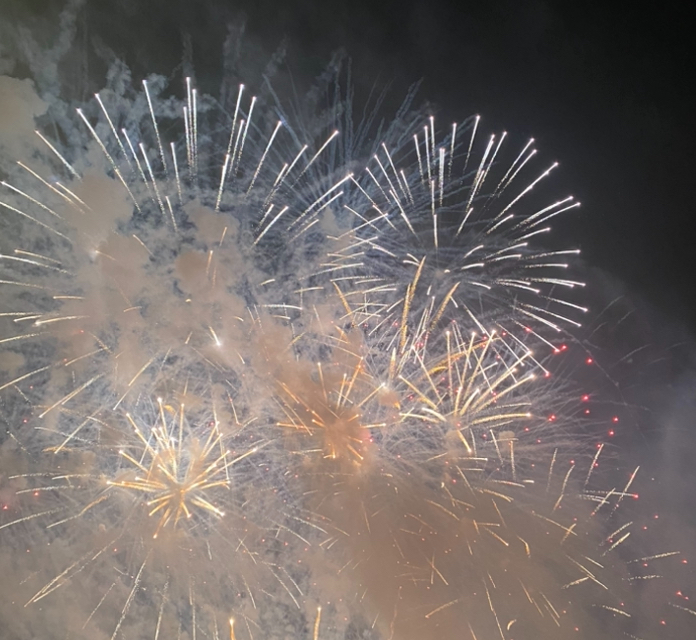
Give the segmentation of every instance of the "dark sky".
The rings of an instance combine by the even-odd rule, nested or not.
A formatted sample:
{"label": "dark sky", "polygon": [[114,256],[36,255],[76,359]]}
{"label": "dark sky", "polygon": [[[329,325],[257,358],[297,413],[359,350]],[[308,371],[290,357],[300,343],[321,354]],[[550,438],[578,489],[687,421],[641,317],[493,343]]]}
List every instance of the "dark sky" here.
{"label": "dark sky", "polygon": [[[580,213],[563,223],[560,231],[570,243],[580,246],[588,263],[605,270],[624,282],[660,314],[696,329],[696,249],[696,212],[692,189],[694,136],[692,86],[696,71],[692,21],[687,3],[585,3],[514,0],[475,2],[436,0],[236,0],[181,1],[89,0],[83,14],[81,38],[104,41],[132,66],[168,73],[180,61],[184,34],[191,36],[195,67],[216,68],[228,24],[246,15],[249,34],[271,53],[286,36],[295,68],[301,73],[319,71],[333,50],[342,47],[351,55],[358,84],[392,80],[395,100],[411,82],[424,79],[420,97],[433,102],[446,119],[461,119],[475,112],[482,113],[490,127],[536,137],[544,154],[563,163],[557,180],[584,203]],[[50,18],[64,4],[63,0],[0,0],[6,18]]]}

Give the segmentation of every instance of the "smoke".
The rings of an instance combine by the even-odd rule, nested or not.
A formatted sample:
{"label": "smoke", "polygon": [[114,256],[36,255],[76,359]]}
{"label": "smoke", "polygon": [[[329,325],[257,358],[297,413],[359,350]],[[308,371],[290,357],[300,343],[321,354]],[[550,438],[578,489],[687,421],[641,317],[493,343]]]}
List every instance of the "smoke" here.
{"label": "smoke", "polygon": [[[570,201],[525,205],[521,198],[546,175],[547,165],[527,174],[527,147],[506,166],[497,162],[503,138],[475,139],[478,119],[442,133],[407,96],[394,118],[380,121],[381,96],[357,119],[347,63],[339,54],[299,98],[285,65],[286,47],[268,55],[237,26],[224,46],[221,97],[161,75],[138,77],[101,42],[92,42],[104,74],[83,74],[93,57],[79,41],[81,4],[70,3],[49,47],[19,29],[14,61],[4,52],[4,66],[27,78],[0,77],[2,167],[0,389],[5,433],[0,442],[0,490],[3,582],[0,609],[8,638],[51,637],[99,638],[226,637],[233,616],[239,637],[311,636],[316,604],[325,608],[316,633],[323,640],[356,632],[384,638],[533,638],[580,629],[587,638],[660,632],[661,613],[689,603],[652,580],[657,566],[671,578],[689,540],[686,526],[669,543],[637,535],[625,513],[636,492],[633,470],[604,440],[617,407],[641,423],[654,414],[638,407],[645,352],[635,352],[630,305],[614,300],[577,339],[578,281],[554,275],[566,253],[528,242]],[[675,500],[676,475],[649,500]],[[248,74],[258,86],[255,98],[236,84]],[[661,449],[671,466],[675,458],[670,429]],[[506,188],[519,174],[527,180],[516,192]],[[186,48],[182,68],[192,71],[192,50]],[[598,402],[585,387],[598,378]],[[82,99],[93,83],[99,98]],[[610,351],[597,364],[593,349]]]}

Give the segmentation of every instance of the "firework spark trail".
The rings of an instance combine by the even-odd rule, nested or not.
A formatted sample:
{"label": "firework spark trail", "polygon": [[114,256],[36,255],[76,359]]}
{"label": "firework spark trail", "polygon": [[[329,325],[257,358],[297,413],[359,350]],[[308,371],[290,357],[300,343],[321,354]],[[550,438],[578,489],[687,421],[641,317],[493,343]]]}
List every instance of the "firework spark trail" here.
{"label": "firework spark trail", "polygon": [[[265,143],[256,139],[264,134],[258,126],[249,130],[255,97],[245,113],[241,85],[230,130],[230,140],[236,139],[232,163],[226,155],[212,213],[211,189],[204,190],[202,165],[215,154],[215,147],[206,155],[192,126],[198,121],[195,91],[187,80],[187,98],[183,107],[188,178],[181,179],[175,143],[171,143],[174,181],[167,170],[154,107],[152,89],[143,84],[161,161],[159,179],[153,169],[157,161],[126,127],[121,127],[124,144],[109,113],[106,98],[96,97],[109,128],[93,125],[83,109],[77,113],[108,163],[105,170],[117,179],[111,180],[86,167],[79,173],[80,156],[70,162],[50,143],[47,148],[76,184],[56,189],[34,169],[25,168],[53,196],[58,196],[61,215],[15,187],[7,187],[67,223],[65,233],[37,220],[40,229],[58,233],[73,248],[82,248],[82,257],[71,255],[71,270],[62,268],[65,246],[50,245],[52,256],[16,248],[2,259],[14,267],[35,269],[21,274],[27,278],[2,281],[24,290],[48,292],[32,299],[34,311],[10,313],[15,318],[4,344],[32,341],[58,354],[49,365],[26,367],[2,382],[1,389],[25,395],[38,388],[41,396],[32,400],[50,432],[75,405],[86,417],[68,430],[61,447],[69,447],[74,439],[82,438],[101,410],[127,408],[142,392],[157,393],[161,391],[195,399],[215,379],[220,411],[237,423],[233,397],[253,355],[244,348],[246,328],[255,321],[245,308],[250,299],[281,319],[296,305],[264,303],[277,280],[256,269],[248,251],[270,236],[269,230],[284,215],[294,215],[289,206],[272,200],[284,197],[283,184],[296,171],[298,183],[310,165],[318,161],[332,139],[317,143],[319,147],[303,168],[302,149],[271,183],[252,193],[281,124],[277,124]],[[322,195],[294,213],[296,222],[321,205]],[[148,224],[128,222],[128,206],[148,215]],[[268,208],[254,232],[253,211],[262,200]],[[187,225],[197,233],[186,237],[179,227]],[[261,244],[257,255],[267,255],[269,249]],[[19,208],[5,204],[13,213],[23,213]],[[244,294],[229,290],[233,282]],[[263,149],[260,157],[252,155],[255,148]],[[104,214],[104,202],[114,203]],[[28,301],[20,291],[21,306]],[[19,329],[31,322],[31,331]],[[51,280],[43,271],[59,276]],[[119,183],[126,193],[117,194]]]}
{"label": "firework spark trail", "polygon": [[[30,342],[0,389],[27,403],[39,426],[19,436],[29,447],[45,449],[37,465],[52,468],[66,455],[86,473],[45,473],[45,483],[22,491],[55,502],[56,507],[8,520],[1,526],[9,532],[40,518],[45,532],[69,528],[79,559],[60,570],[29,601],[41,599],[74,582],[77,574],[102,576],[104,558],[126,546],[128,563],[116,562],[119,577],[106,588],[81,626],[115,619],[112,636],[123,633],[145,603],[146,584],[162,593],[154,635],[172,625],[172,616],[162,616],[188,599],[190,632],[206,628],[198,609],[202,590],[186,583],[186,573],[200,582],[221,582],[196,566],[244,555],[252,560],[253,579],[237,568],[245,588],[229,587],[212,599],[210,588],[203,589],[205,607],[217,606],[216,616],[240,606],[231,589],[248,593],[252,604],[265,589],[259,586],[256,565],[266,568],[297,605],[301,590],[285,567],[273,568],[273,553],[258,555],[246,533],[234,544],[235,530],[211,496],[226,488],[233,505],[240,496],[230,485],[231,467],[257,451],[254,447],[236,457],[224,449],[231,434],[245,431],[253,441],[259,432],[248,426],[264,416],[264,396],[251,403],[245,391],[257,381],[249,365],[255,354],[244,344],[264,313],[286,319],[292,304],[264,304],[275,280],[254,266],[253,246],[260,258],[271,254],[265,243],[287,216],[290,227],[327,206],[326,199],[343,181],[304,201],[298,194],[336,135],[312,145],[311,139],[278,174],[268,164],[279,161],[273,145],[281,123],[264,140],[263,122],[251,126],[256,97],[244,106],[241,86],[229,136],[235,145],[220,169],[214,170],[217,147],[200,134],[207,103],[188,82],[183,107],[185,160],[177,143],[163,144],[158,119],[158,82],[142,83],[152,134],[140,133],[133,120],[119,121],[125,99],[113,113],[114,95],[96,94],[99,112],[87,106],[76,112],[87,133],[83,136],[73,127],[64,130],[72,145],[64,148],[36,132],[49,151],[38,154],[33,167],[20,162],[15,184],[3,183],[12,196],[4,209],[27,221],[26,248],[16,247],[1,259],[19,276],[2,284],[20,289],[7,303],[33,306],[32,311],[7,312],[10,330],[2,345]],[[181,402],[178,425],[172,425],[160,404],[158,425],[144,428],[135,417],[147,395],[163,393]],[[185,425],[183,404],[212,407],[214,431]],[[89,528],[94,519],[133,526],[99,547],[90,537],[102,535]],[[160,566],[182,530],[196,543],[179,561],[180,551],[170,550],[178,574]],[[208,527],[224,529],[230,548],[216,551],[200,532]],[[281,510],[256,500],[244,504],[244,517]],[[113,507],[114,496],[133,495],[127,509]],[[224,521],[183,526],[184,520],[198,522],[202,513]],[[115,429],[112,418],[124,412],[131,427]],[[24,358],[49,362],[29,369]],[[172,100],[164,105],[164,117],[172,117]],[[132,474],[115,474],[122,464],[132,469]],[[269,469],[268,457],[258,457],[258,466]],[[29,481],[31,475],[12,476],[11,482]],[[47,222],[24,211],[35,207]],[[297,209],[281,204],[289,194]],[[119,599],[123,606],[114,619],[112,611]],[[302,159],[305,150],[315,147],[312,157]],[[60,171],[67,173],[61,182],[54,175]],[[220,175],[217,187],[208,176]],[[139,94],[130,103],[143,105]],[[184,443],[184,432],[196,432]],[[149,149],[153,132],[156,152]],[[272,527],[282,526],[274,514]]]}
{"label": "firework spark trail", "polygon": [[[286,107],[269,86],[270,104],[240,84],[225,112],[187,77],[183,100],[164,96],[164,80],[153,76],[136,88],[116,73],[118,80],[71,116],[57,115],[52,134],[39,124],[35,152],[18,162],[3,186],[2,313],[0,394],[18,419],[0,446],[19,460],[1,493],[12,496],[0,527],[11,548],[32,551],[12,572],[30,613],[53,599],[66,614],[50,622],[85,638],[97,628],[109,637],[225,636],[255,636],[268,607],[286,605],[304,614],[326,595],[369,616],[384,637],[457,638],[467,628],[473,638],[533,638],[578,626],[589,638],[632,617],[630,585],[655,576],[620,560],[633,525],[614,522],[635,478],[602,492],[592,482],[600,454],[577,445],[574,422],[546,418],[568,402],[568,385],[547,379],[551,368],[539,345],[558,351],[553,336],[576,325],[582,306],[563,294],[583,284],[564,275],[568,251],[535,247],[551,219],[578,205],[570,198],[541,204],[533,197],[555,166],[534,169],[533,140],[505,162],[506,135],[479,141],[480,118],[456,125],[442,137],[432,116],[422,122],[409,94],[393,123],[381,128],[373,115],[354,126],[349,94],[335,88],[314,127],[299,107]],[[612,532],[607,538],[595,515],[607,515]],[[319,93],[336,84],[335,71],[320,82]],[[668,551],[644,556],[645,563],[672,557]],[[314,616],[313,637],[318,640],[321,609]],[[308,100],[310,112],[322,102],[314,93]]]}
{"label": "firework spark trail", "polygon": [[[491,136],[475,172],[467,171],[479,124],[479,117],[463,126],[454,125],[451,133],[436,145],[434,119],[413,136],[413,147],[391,149],[384,143],[372,159],[376,169],[365,168],[370,180],[352,177],[358,191],[345,207],[355,219],[356,229],[339,238],[339,247],[327,267],[339,281],[366,278],[383,283],[383,296],[371,296],[371,308],[364,311],[368,318],[378,314],[385,323],[400,319],[393,313],[394,305],[401,306],[405,317],[413,304],[418,312],[430,306],[429,321],[433,326],[443,318],[468,316],[482,334],[506,331],[550,345],[545,333],[580,326],[575,316],[587,310],[566,294],[584,284],[563,274],[576,250],[545,250],[534,247],[536,237],[550,232],[550,220],[578,206],[572,197],[542,205],[531,193],[556,165],[531,177],[528,184],[521,183],[535,152],[530,141],[506,169],[502,156],[503,136],[497,144]],[[462,175],[452,170],[463,162]]]}
{"label": "firework spark trail", "polygon": [[[398,469],[384,465],[358,477],[327,461],[313,470],[323,474],[311,485],[307,508],[330,534],[328,546],[346,560],[340,574],[352,577],[373,615],[390,622],[396,638],[454,637],[466,622],[478,637],[496,637],[501,625],[509,630],[515,624],[515,637],[532,638],[559,627],[571,630],[576,624],[590,636],[598,631],[596,613],[581,602],[631,615],[624,607],[628,577],[619,558],[604,557],[586,538],[598,536],[597,525],[582,498],[568,497],[568,512],[561,516],[553,514],[553,504],[540,502],[533,478],[527,477],[516,482],[492,479],[480,481],[480,459],[454,466],[442,487],[399,473]],[[400,613],[393,619],[389,614],[398,606]]]}
{"label": "firework spark trail", "polygon": [[[146,626],[168,628],[181,623],[177,612],[184,597],[191,602],[188,622],[193,628],[206,629],[233,608],[243,615],[253,615],[242,607],[238,593],[247,593],[252,600],[268,587],[272,574],[264,569],[262,539],[266,530],[253,524],[253,513],[260,514],[269,506],[261,491],[247,496],[255,472],[254,457],[264,446],[261,441],[243,450],[247,437],[225,435],[214,418],[203,425],[192,425],[181,407],[174,408],[159,399],[157,407],[149,411],[140,408],[138,418],[128,414],[121,419],[128,427],[116,423],[102,426],[101,444],[86,445],[75,442],[69,447],[51,447],[38,459],[39,469],[52,466],[56,471],[31,472],[9,477],[10,481],[21,482],[25,487],[15,493],[20,500],[31,497],[44,509],[32,515],[41,520],[41,530],[71,542],[63,560],[53,560],[66,566],[27,599],[27,607],[55,592],[78,589],[80,577],[88,574],[98,584],[115,579],[104,593],[86,595],[81,609],[92,608],[83,626],[87,627],[97,613],[111,619],[115,607],[121,607],[116,626],[110,630],[115,638],[122,624],[132,624],[132,616],[149,604],[142,593],[162,593],[162,610],[169,614],[163,619],[147,616]],[[30,517],[20,516],[1,525],[10,532]],[[24,584],[24,591],[40,582],[50,564]],[[187,594],[197,582],[196,592],[206,598],[197,603]],[[37,558],[43,558],[49,548],[35,547]],[[216,584],[214,590],[201,587],[207,582]],[[81,554],[72,563],[67,560],[74,553]],[[114,564],[124,569],[114,575]]]}
{"label": "firework spark trail", "polygon": [[[354,308],[337,286],[337,292],[344,311],[338,324],[353,327],[351,339],[342,337],[344,351],[352,352],[364,361],[363,367],[373,379],[372,385],[380,402],[400,409],[398,421],[390,417],[391,428],[383,430],[397,447],[390,455],[402,455],[408,447],[399,445],[410,432],[417,445],[410,450],[425,452],[425,458],[444,447],[464,446],[468,455],[476,455],[477,442],[482,440],[497,449],[496,457],[503,463],[497,439],[501,435],[513,478],[515,474],[515,451],[519,449],[521,463],[527,466],[544,462],[553,450],[560,448],[580,456],[579,427],[575,420],[581,396],[567,376],[550,374],[560,370],[555,358],[566,350],[554,348],[552,356],[537,359],[529,347],[503,331],[481,333],[464,318],[439,326],[446,300],[437,308],[433,303],[414,308],[413,297],[420,274],[419,270],[407,288],[407,295],[391,307],[391,312],[401,321],[389,324],[378,317],[366,318],[361,302]],[[566,418],[558,423],[555,417],[560,411]],[[435,432],[442,438],[436,445],[428,440],[436,438]],[[426,432],[416,425],[429,424]]]}
{"label": "firework spark trail", "polygon": [[[271,352],[266,357],[275,363],[281,407],[288,418],[277,421],[293,460],[289,473],[299,487],[290,493],[303,496],[304,508],[315,529],[304,534],[335,555],[337,575],[356,581],[356,595],[377,620],[383,635],[404,638],[453,637],[467,623],[474,637],[503,637],[512,629],[516,637],[533,638],[558,628],[571,632],[576,626],[591,637],[609,628],[619,633],[617,618],[632,621],[637,612],[629,607],[631,582],[657,576],[633,574],[618,553],[634,525],[628,521],[599,545],[604,525],[598,514],[610,519],[628,494],[628,486],[605,493],[592,488],[601,449],[583,454],[575,439],[553,434],[560,426],[532,413],[564,398],[550,380],[523,367],[526,350],[513,359],[502,338],[462,334],[456,324],[427,340],[414,340],[391,390],[383,384],[393,363],[390,357],[364,358],[370,329],[327,327],[319,315],[313,323],[300,323],[317,331],[291,339],[285,358]],[[553,453],[550,469],[548,450],[533,444],[541,433],[564,448]],[[589,465],[581,474],[572,475],[579,457]],[[596,612],[600,609],[610,615],[605,619]],[[315,561],[326,565],[325,555]],[[311,365],[307,353],[316,356]]]}

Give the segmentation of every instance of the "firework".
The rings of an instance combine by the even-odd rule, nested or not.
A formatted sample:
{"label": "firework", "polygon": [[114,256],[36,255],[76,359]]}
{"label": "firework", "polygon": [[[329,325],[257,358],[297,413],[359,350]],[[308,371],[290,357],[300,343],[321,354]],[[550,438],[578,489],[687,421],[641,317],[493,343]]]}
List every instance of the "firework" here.
{"label": "firework", "polygon": [[[473,637],[532,638],[541,633],[572,634],[577,628],[590,635],[637,628],[631,588],[636,581],[658,578],[623,563],[621,547],[631,535],[630,521],[611,528],[616,510],[631,494],[631,483],[605,491],[596,490],[595,474],[603,447],[584,454],[576,438],[546,417],[549,406],[559,406],[565,394],[550,378],[534,376],[537,367],[524,368],[524,355],[513,356],[503,338],[471,335],[464,338],[454,324],[448,330],[414,346],[398,365],[392,358],[365,360],[365,334],[341,330],[324,335],[323,361],[294,368],[295,376],[280,381],[281,403],[287,418],[277,424],[287,435],[295,496],[301,496],[307,536],[327,551],[312,562],[334,565],[342,581],[337,588],[351,591],[365,614],[386,637],[454,637],[464,629]],[[295,339],[297,354],[312,349]],[[388,372],[380,366],[397,372],[387,390]],[[552,443],[553,450],[538,441],[540,436]],[[659,558],[673,558],[677,553],[664,553]]]}
{"label": "firework", "polygon": [[114,66],[110,86],[74,112],[58,102],[49,121],[39,115],[33,146],[7,173],[2,194],[0,382],[7,433],[1,445],[4,512],[0,523],[5,549],[27,551],[26,559],[8,561],[8,580],[18,587],[10,602],[17,637],[37,634],[48,623],[75,637],[264,637],[282,614],[310,627],[315,640],[322,627],[317,600],[336,614],[362,616],[383,637],[537,638],[625,631],[636,636],[635,609],[628,606],[635,582],[653,578],[622,559],[631,524],[614,524],[615,513],[631,494],[631,482],[603,491],[595,489],[599,452],[586,446],[572,406],[580,395],[570,379],[553,375],[554,335],[577,324],[582,305],[564,294],[582,283],[565,275],[567,251],[536,246],[552,218],[578,205],[570,198],[539,204],[534,195],[552,168],[535,169],[532,142],[503,163],[506,135],[479,143],[478,117],[442,133],[410,107],[412,94],[390,126],[352,125],[350,100],[337,91],[324,110],[313,92],[306,111],[285,106],[271,89],[256,97],[241,84],[222,108],[186,77],[181,98],[166,95],[164,79],[152,76],[135,88],[121,65]]}
{"label": "firework", "polygon": [[[6,478],[12,506],[2,526],[9,537],[29,526],[41,531],[37,546],[47,546],[63,531],[70,533],[69,564],[37,559],[34,594],[25,594],[30,608],[49,598],[74,598],[81,578],[88,575],[100,586],[69,611],[87,635],[97,628],[114,637],[147,618],[138,634],[153,638],[178,623],[191,633],[218,633],[223,619],[233,611],[251,625],[260,594],[281,591],[299,608],[302,590],[283,559],[294,551],[276,556],[284,535],[299,537],[284,524],[289,501],[270,479],[284,476],[285,463],[274,456],[273,435],[262,428],[276,421],[275,385],[267,382],[268,368],[253,346],[283,331],[272,323],[300,310],[276,292],[290,282],[302,288],[291,267],[314,273],[299,233],[293,246],[280,244],[277,228],[286,232],[305,215],[322,209],[337,185],[322,186],[315,172],[335,134],[291,148],[279,121],[270,130],[256,99],[240,84],[225,130],[226,147],[217,145],[219,115],[187,79],[185,100],[160,99],[161,81],[150,78],[137,92],[122,84],[118,95],[104,91],[70,117],[59,118],[60,136],[52,140],[37,130],[39,149],[2,184],[10,238],[22,243],[5,251],[3,360],[5,405],[24,412],[25,428],[9,436],[27,462]],[[264,470],[263,491],[251,498],[246,487],[257,474],[248,470]],[[181,127],[174,141],[166,141],[161,122],[175,119]],[[151,416],[142,408],[158,396],[167,398]],[[139,611],[157,601],[157,616],[141,616]],[[50,505],[33,508],[25,500],[28,494]],[[258,575],[264,572],[276,581],[266,586]],[[108,583],[113,569],[123,578]],[[102,540],[114,527],[113,540]]]}
{"label": "firework", "polygon": [[372,285],[371,307],[364,312],[369,319],[378,316],[384,322],[399,321],[402,332],[410,331],[404,320],[412,317],[424,329],[432,329],[440,321],[467,316],[480,333],[503,332],[530,334],[545,342],[539,328],[556,331],[580,324],[572,316],[587,310],[563,294],[584,284],[563,274],[569,256],[579,253],[575,250],[543,250],[534,247],[534,241],[550,231],[549,221],[579,204],[571,197],[543,205],[534,195],[557,164],[529,175],[536,153],[531,139],[509,164],[503,160],[506,135],[489,137],[480,155],[476,154],[479,116],[460,125],[454,124],[446,137],[439,134],[433,116],[409,143],[404,138],[392,147],[383,142],[366,168],[364,178],[353,178],[357,187],[354,199],[344,207],[356,218],[356,230],[342,242],[332,265],[336,273],[358,272],[355,276],[383,286]]}
{"label": "firework", "polygon": [[[126,614],[148,620],[137,633],[155,637],[172,631],[172,613],[186,600],[191,612],[186,622],[212,633],[237,602],[238,612],[244,616],[243,598],[252,603],[263,582],[264,554],[254,548],[262,537],[262,530],[252,523],[252,513],[263,511],[264,494],[248,495],[255,472],[250,460],[264,443],[247,444],[246,438],[226,436],[211,415],[203,425],[191,425],[183,406],[174,408],[159,399],[156,407],[141,407],[137,416],[129,414],[103,421],[76,434],[52,433],[56,443],[35,458],[35,467],[7,477],[8,481],[23,488],[16,490],[17,502],[1,526],[11,533],[36,522],[45,540],[32,535],[25,542],[38,569],[23,583],[21,594],[29,607],[60,591],[64,598],[77,598],[84,617],[74,633],[92,633],[97,629],[116,637],[134,623]],[[103,593],[84,591],[85,576],[103,587]],[[61,557],[51,551],[51,540],[66,547]],[[103,620],[115,620],[113,629],[102,628]],[[156,616],[136,612],[157,607]]]}

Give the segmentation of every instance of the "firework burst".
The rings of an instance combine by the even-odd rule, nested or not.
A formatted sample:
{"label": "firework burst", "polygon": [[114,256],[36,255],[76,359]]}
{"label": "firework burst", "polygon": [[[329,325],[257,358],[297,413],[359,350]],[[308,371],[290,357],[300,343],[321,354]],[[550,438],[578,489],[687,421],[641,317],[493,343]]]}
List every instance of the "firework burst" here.
{"label": "firework burst", "polygon": [[[148,616],[152,638],[180,624],[181,606],[186,601],[189,611],[186,624],[212,632],[232,610],[247,616],[246,602],[254,603],[262,588],[264,571],[272,579],[261,541],[265,530],[253,523],[252,513],[262,513],[265,497],[260,491],[251,497],[249,486],[256,472],[249,460],[264,444],[246,445],[246,437],[225,436],[214,418],[200,425],[191,425],[183,406],[174,408],[159,399],[156,407],[99,422],[97,433],[51,433],[54,444],[35,457],[34,469],[7,479],[24,487],[15,491],[18,501],[0,526],[10,532],[38,523],[45,536],[67,545],[63,559],[52,557],[50,541],[43,547],[34,535],[28,544],[38,563],[38,570],[23,584],[22,593],[45,581],[25,602],[33,606],[58,591],[70,600],[81,587],[85,575],[103,588],[101,593],[84,594],[79,608],[85,612],[81,634],[100,629],[116,638],[130,614],[156,606],[157,614]],[[62,561],[63,567],[47,580],[46,573]],[[112,629],[102,627],[106,619],[116,620]]]}
{"label": "firework burst", "polygon": [[[581,451],[576,438],[553,434],[546,419],[533,414],[543,404],[563,397],[546,379],[519,371],[504,342],[475,336],[463,341],[454,329],[442,336],[447,350],[431,343],[432,357],[423,349],[403,364],[394,393],[399,400],[386,411],[378,397],[382,386],[371,375],[360,382],[365,385],[348,404],[349,393],[338,394],[332,404],[323,389],[327,378],[318,364],[310,388],[316,389],[313,413],[280,426],[294,428],[303,458],[294,469],[307,520],[314,525],[318,547],[328,550],[317,562],[336,562],[336,574],[354,584],[354,600],[385,636],[423,638],[454,637],[463,631],[472,638],[535,638],[541,633],[571,635],[579,629],[588,634],[633,632],[643,624],[633,601],[635,583],[657,579],[659,574],[645,571],[638,563],[625,564],[622,547],[631,536],[632,522],[614,524],[614,515],[625,499],[637,497],[631,492],[635,472],[624,486],[598,491],[595,478],[603,445],[593,454]],[[350,376],[343,373],[332,389],[354,389],[360,370],[356,368]],[[553,451],[534,444],[541,433],[560,447]],[[679,553],[656,554],[651,560],[669,560]],[[328,353],[328,362],[340,360]]]}
{"label": "firework burst", "polygon": [[51,125],[41,116],[31,152],[14,164],[2,184],[0,390],[8,431],[1,444],[3,512],[0,531],[7,549],[27,549],[27,559],[9,562],[8,579],[18,589],[9,606],[27,605],[12,632],[24,638],[51,624],[78,638],[253,637],[276,627],[269,611],[293,609],[317,640],[322,622],[316,601],[369,618],[374,632],[390,638],[512,638],[571,637],[578,628],[590,638],[619,629],[637,638],[631,599],[634,582],[655,577],[622,560],[631,523],[614,525],[614,515],[631,494],[631,480],[608,491],[594,490],[600,451],[587,448],[566,408],[578,394],[570,381],[550,376],[553,336],[576,325],[582,306],[564,294],[582,283],[565,275],[567,251],[536,246],[552,218],[578,205],[570,197],[541,205],[534,196],[554,166],[535,169],[532,141],[505,163],[505,135],[480,142],[478,117],[440,134],[432,117],[419,125],[409,97],[391,126],[352,125],[350,100],[337,91],[313,124],[267,89],[268,103],[241,84],[222,107],[186,77],[181,98],[166,96],[162,78],[148,77],[137,90],[121,65],[114,66],[110,86],[74,112],[58,103]]}
{"label": "firework burst", "polygon": [[562,274],[568,267],[567,258],[579,252],[575,250],[545,250],[533,247],[534,240],[550,232],[549,221],[579,205],[572,197],[541,205],[535,195],[557,164],[528,175],[536,152],[531,139],[508,165],[503,159],[506,134],[489,138],[478,160],[473,160],[478,141],[479,117],[454,127],[440,142],[432,116],[420,132],[414,132],[411,145],[402,140],[392,148],[383,142],[365,170],[365,178],[352,178],[357,188],[354,199],[344,207],[356,218],[356,230],[340,242],[332,268],[342,274],[353,272],[372,283],[371,307],[364,312],[368,319],[377,316],[386,322],[399,321],[404,332],[407,317],[432,327],[440,321],[465,316],[480,333],[503,332],[534,335],[536,341],[548,342],[539,331],[543,328],[557,332],[579,324],[573,316],[587,310],[564,294],[584,284]]}

